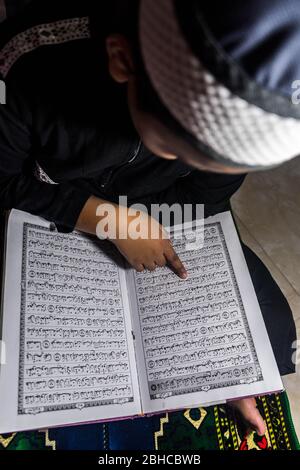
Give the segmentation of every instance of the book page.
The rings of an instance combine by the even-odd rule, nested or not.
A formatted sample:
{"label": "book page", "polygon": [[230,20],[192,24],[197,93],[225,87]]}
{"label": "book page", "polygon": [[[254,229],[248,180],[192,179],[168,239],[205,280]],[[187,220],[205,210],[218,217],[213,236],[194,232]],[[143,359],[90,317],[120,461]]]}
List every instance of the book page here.
{"label": "book page", "polygon": [[5,404],[0,411],[0,433],[4,432],[128,416],[137,414],[141,411],[126,284],[125,270],[114,261],[120,261],[110,244],[78,233],[64,234],[49,230],[49,223],[19,211],[12,211],[8,224],[3,312],[3,339],[6,349],[6,363],[0,367],[0,403]]}
{"label": "book page", "polygon": [[[254,289],[230,212],[206,219],[204,227],[189,228],[184,234],[184,238],[173,240],[175,249],[187,268],[189,275],[188,279],[182,281],[166,267],[150,272],[137,273],[131,272],[129,282],[135,293],[131,298],[143,408],[144,412],[204,405],[241,397],[278,391],[283,388]],[[186,251],[186,245],[195,234],[195,229],[202,232],[204,243],[201,248]],[[181,227],[175,227],[172,233],[174,236]]]}

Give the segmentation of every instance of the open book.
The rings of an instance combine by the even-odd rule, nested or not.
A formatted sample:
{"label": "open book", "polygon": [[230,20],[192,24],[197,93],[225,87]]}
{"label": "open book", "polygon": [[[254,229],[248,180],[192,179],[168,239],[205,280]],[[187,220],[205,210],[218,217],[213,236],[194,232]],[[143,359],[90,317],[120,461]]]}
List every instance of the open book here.
{"label": "open book", "polygon": [[[283,387],[236,230],[230,213],[223,213],[205,220],[205,224],[193,223],[186,225],[183,238],[175,237],[180,225],[171,229],[175,248],[188,270],[188,280],[181,280],[166,267],[152,272],[138,273],[128,267],[111,244],[79,233],[63,234],[55,232],[47,221],[13,209],[7,222],[2,303],[2,348],[0,376],[0,433],[84,422],[117,419],[188,407],[196,407],[238,398],[280,391]],[[193,246],[193,238],[204,242]]]}

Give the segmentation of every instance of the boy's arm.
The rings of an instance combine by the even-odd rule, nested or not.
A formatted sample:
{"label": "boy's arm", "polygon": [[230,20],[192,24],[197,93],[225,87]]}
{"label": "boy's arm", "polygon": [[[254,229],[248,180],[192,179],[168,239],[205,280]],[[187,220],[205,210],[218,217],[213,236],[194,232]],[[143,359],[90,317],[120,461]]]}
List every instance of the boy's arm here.
{"label": "boy's arm", "polygon": [[32,176],[24,175],[21,173],[7,176],[0,171],[0,205],[2,209],[19,209],[44,218],[55,223],[59,230],[67,232],[73,230],[82,208],[90,196],[90,194],[75,188],[69,184],[51,185],[38,181]]}
{"label": "boy's arm", "polygon": [[71,231],[74,227],[84,205],[90,196],[88,192],[80,190],[67,183],[52,185],[37,180],[33,174],[32,163],[30,156],[32,149],[32,143],[30,103],[27,103],[21,91],[16,92],[15,87],[7,86],[7,103],[0,105],[0,208],[5,209],[16,208],[41,216]]}
{"label": "boy's arm", "polygon": [[[96,213],[98,206],[107,202],[90,195],[89,193],[73,187],[70,183],[54,184],[43,183],[35,178],[28,168],[30,161],[31,144],[32,136],[30,130],[30,105],[20,101],[21,95],[15,97],[8,89],[8,100],[6,105],[0,105],[0,208],[5,209],[16,208],[45,218],[55,223],[57,227],[67,231],[72,231],[74,227],[85,232],[95,234],[99,218]],[[151,269],[168,263],[180,277],[185,277],[185,271],[169,240],[161,238],[154,240],[135,240],[128,238],[111,240],[126,258],[132,266],[139,270],[146,268]],[[120,220],[127,221],[127,215],[123,212]]]}

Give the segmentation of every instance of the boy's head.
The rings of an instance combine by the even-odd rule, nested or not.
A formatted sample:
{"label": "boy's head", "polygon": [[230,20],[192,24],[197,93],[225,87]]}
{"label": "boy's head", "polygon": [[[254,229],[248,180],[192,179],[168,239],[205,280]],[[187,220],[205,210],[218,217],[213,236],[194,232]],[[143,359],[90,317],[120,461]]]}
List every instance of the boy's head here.
{"label": "boy's head", "polygon": [[251,0],[247,2],[223,0],[192,0],[185,2],[178,0],[132,0],[126,1],[122,0],[117,7],[119,12],[126,6],[126,14],[119,19],[120,25],[126,21],[126,26],[107,36],[106,45],[109,61],[109,70],[114,81],[128,84],[128,102],[133,121],[145,145],[158,156],[165,158],[179,158],[190,165],[202,170],[226,173],[243,173],[275,166],[300,154],[300,107],[292,103],[293,84],[300,76],[300,61],[295,60],[300,56],[300,12],[296,0]]}

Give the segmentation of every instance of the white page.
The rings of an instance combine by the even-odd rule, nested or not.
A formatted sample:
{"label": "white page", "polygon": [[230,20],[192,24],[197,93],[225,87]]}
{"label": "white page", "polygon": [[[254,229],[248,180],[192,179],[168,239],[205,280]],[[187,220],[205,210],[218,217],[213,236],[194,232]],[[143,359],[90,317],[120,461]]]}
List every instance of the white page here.
{"label": "white page", "polygon": [[[102,250],[103,242],[77,234],[61,234],[49,230],[49,223],[41,219],[19,211],[12,211],[8,224],[4,299],[3,304],[3,338],[6,348],[6,364],[2,365],[0,371],[0,433],[37,428],[121,417],[138,414],[141,410],[125,275],[125,270],[117,266]],[[104,380],[109,375],[109,381]]]}
{"label": "white page", "polygon": [[[188,280],[181,280],[167,268],[159,268],[153,272],[136,273],[132,271],[129,278],[130,289],[136,293],[130,297],[136,341],[136,347],[143,408],[144,413],[166,409],[174,409],[208,404],[246,396],[257,395],[282,390],[282,384],[256,296],[230,211],[205,220],[205,244],[201,250],[186,251],[184,240],[175,240],[175,248],[188,269],[189,275]],[[203,229],[198,226],[197,231],[203,234]],[[175,230],[181,230],[178,225]]]}

